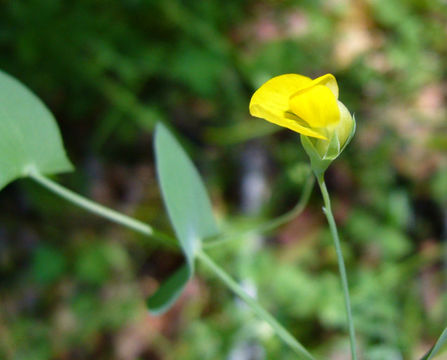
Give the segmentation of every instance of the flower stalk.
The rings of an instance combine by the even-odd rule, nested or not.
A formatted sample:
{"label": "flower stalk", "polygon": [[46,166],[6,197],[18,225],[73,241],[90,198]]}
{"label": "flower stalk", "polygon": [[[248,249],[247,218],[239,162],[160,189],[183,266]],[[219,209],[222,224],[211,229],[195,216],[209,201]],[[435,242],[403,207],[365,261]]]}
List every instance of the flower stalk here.
{"label": "flower stalk", "polygon": [[332,211],[330,197],[324,180],[324,176],[322,173],[317,179],[322,195],[324,202],[324,206],[323,210],[326,216],[334,243],[337,256],[339,270],[343,291],[344,300],[349,333],[350,341],[351,355],[353,360],[357,360],[356,345],[355,331],[351,308],[350,296],[346,271],[344,260],[341,248],[339,236],[336,224]]}

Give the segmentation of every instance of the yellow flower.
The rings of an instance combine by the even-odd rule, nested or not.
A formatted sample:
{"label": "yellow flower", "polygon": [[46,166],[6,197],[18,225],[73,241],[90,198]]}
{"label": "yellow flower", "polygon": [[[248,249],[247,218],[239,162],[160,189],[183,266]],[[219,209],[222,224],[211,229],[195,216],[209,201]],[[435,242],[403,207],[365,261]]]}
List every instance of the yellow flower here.
{"label": "yellow flower", "polygon": [[262,85],[253,95],[249,107],[251,115],[290,129],[303,135],[314,138],[324,140],[313,143],[322,157],[328,146],[335,134],[340,149],[351,136],[354,125],[354,121],[351,115],[344,105],[338,99],[338,87],[335,77],[330,73],[313,80],[305,76],[294,74],[285,74],[271,79]]}

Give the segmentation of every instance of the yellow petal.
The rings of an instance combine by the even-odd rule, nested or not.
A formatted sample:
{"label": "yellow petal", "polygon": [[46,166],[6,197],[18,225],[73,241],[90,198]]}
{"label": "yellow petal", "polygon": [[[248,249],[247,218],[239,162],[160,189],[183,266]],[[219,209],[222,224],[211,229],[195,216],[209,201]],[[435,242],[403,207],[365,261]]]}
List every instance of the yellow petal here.
{"label": "yellow petal", "polygon": [[289,112],[283,112],[283,114],[279,115],[273,112],[259,104],[250,104],[250,111],[251,115],[264,119],[272,123],[276,124],[294,131],[304,135],[312,137],[326,140],[328,138],[322,133],[316,130],[319,129],[311,129],[307,123],[300,119],[295,115]]}
{"label": "yellow petal", "polygon": [[337,99],[339,95],[339,91],[337,82],[335,78],[332,74],[326,74],[315,79],[310,83],[309,83],[304,87],[300,89],[295,93],[291,96],[293,96],[301,92],[317,85],[323,85],[328,87]]}
{"label": "yellow petal", "polygon": [[326,139],[323,134],[315,130],[309,128],[309,125],[290,112],[289,103],[290,96],[300,90],[312,84],[311,78],[296,74],[285,74],[271,79],[262,85],[254,94],[251,99],[249,109],[252,116],[261,118],[278,125],[285,127],[301,134],[317,138]]}
{"label": "yellow petal", "polygon": [[313,80],[311,86],[318,85],[324,85],[328,87],[332,92],[336,98],[337,100],[339,96],[339,90],[337,82],[335,78],[332,74],[327,74]]}
{"label": "yellow petal", "polygon": [[331,90],[326,85],[316,85],[298,92],[291,97],[289,101],[289,106],[293,113],[306,122],[313,128],[322,128],[339,122],[340,118],[340,112],[336,98]]}
{"label": "yellow petal", "polygon": [[289,106],[289,97],[293,94],[312,83],[311,78],[296,74],[287,74],[275,77],[269,80],[260,87],[253,95],[251,99],[249,109],[252,116],[263,118],[269,121],[273,120],[265,117],[265,110],[268,114],[272,114],[276,118],[283,118],[285,112],[290,111]]}

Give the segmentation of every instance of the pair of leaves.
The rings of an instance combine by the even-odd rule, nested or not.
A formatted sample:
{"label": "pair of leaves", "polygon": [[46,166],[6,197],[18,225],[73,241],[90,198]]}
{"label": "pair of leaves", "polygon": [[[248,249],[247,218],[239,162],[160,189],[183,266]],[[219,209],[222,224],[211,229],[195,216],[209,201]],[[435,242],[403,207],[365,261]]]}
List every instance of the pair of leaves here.
{"label": "pair of leaves", "polygon": [[190,159],[175,138],[163,124],[159,123],[156,127],[155,134],[155,149],[157,173],[163,197],[168,214],[186,259],[186,264],[167,280],[160,288],[148,301],[149,310],[155,314],[159,314],[167,310],[178,297],[186,284],[193,274],[194,270],[194,261],[196,254],[201,248],[202,239],[217,235],[217,226],[214,218],[210,201],[200,176]]}
{"label": "pair of leaves", "polygon": [[[200,248],[202,239],[217,234],[217,228],[212,212],[211,205],[204,186],[196,169],[180,145],[164,125],[158,124],[155,134],[155,142],[157,169],[163,196],[169,216],[186,259],[186,264],[169,279],[148,302],[150,311],[157,314],[166,311],[179,295],[194,271],[194,260],[196,253]],[[41,100],[17,80],[0,70],[0,190],[12,181],[29,175],[33,172],[50,175],[72,170],[73,167],[66,155],[60,133],[54,117]]]}

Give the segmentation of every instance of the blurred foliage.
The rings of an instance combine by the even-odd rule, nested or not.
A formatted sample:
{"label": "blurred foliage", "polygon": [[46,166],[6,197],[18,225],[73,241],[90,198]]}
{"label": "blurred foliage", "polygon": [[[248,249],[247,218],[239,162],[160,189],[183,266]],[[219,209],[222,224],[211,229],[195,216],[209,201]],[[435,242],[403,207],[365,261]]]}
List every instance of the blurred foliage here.
{"label": "blurred foliage", "polygon": [[[255,88],[270,77],[289,72],[318,76],[331,71],[339,81],[342,101],[354,112],[358,123],[356,136],[343,156],[332,165],[327,176],[346,256],[359,343],[366,359],[415,359],[426,351],[447,324],[446,267],[447,162],[446,101],[447,77],[447,2],[440,0],[223,1],[141,0],[103,1],[1,0],[0,5],[0,68],[29,85],[56,115],[76,172],[61,179],[66,185],[98,201],[168,230],[156,183],[152,161],[151,130],[159,119],[175,127],[207,180],[217,215],[229,230],[247,219],[261,221],[286,211],[297,197],[304,180],[299,165],[307,161],[295,135],[248,116],[248,101]],[[175,308],[161,318],[148,317],[143,301],[182,260],[179,254],[170,253],[133,233],[83,213],[24,180],[9,186],[0,195],[0,359],[290,359],[294,357],[266,327],[207,272],[201,269]],[[326,358],[347,358],[348,345],[336,260],[321,209],[321,199],[316,191],[305,214],[266,238],[253,237],[234,241],[210,254],[258,296],[261,302],[314,353]],[[263,166],[259,176],[266,185],[259,206],[249,214],[243,212],[243,183],[260,156]]]}

